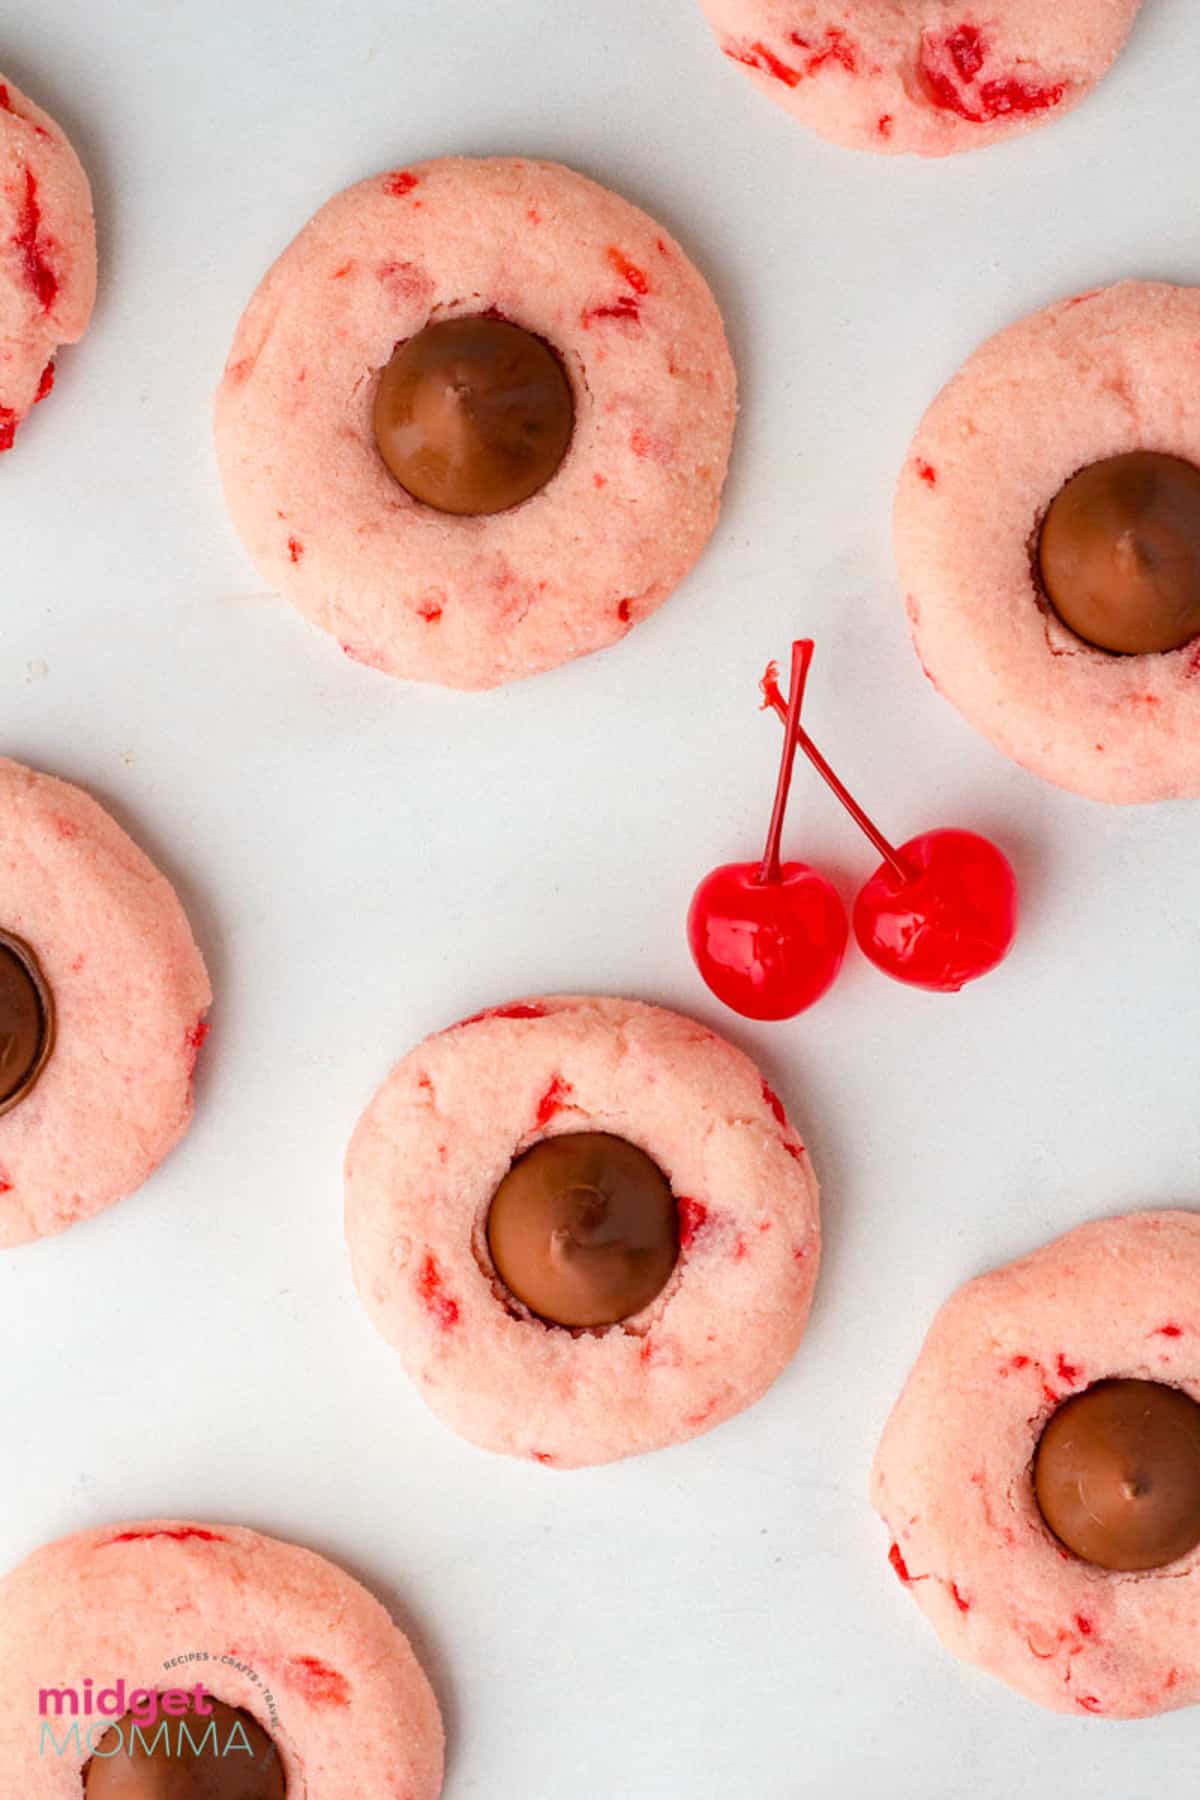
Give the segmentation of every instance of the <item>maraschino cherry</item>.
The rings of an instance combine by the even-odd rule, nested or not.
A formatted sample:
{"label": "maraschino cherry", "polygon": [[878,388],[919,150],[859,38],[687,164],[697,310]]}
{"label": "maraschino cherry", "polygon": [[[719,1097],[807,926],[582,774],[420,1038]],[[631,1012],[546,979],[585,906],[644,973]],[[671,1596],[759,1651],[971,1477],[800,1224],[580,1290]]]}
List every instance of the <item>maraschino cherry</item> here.
{"label": "maraschino cherry", "polygon": [[[884,859],[857,895],[853,913],[855,935],[866,957],[885,973],[908,984],[940,992],[954,992],[995,968],[1008,954],[1014,941],[1018,917],[1018,891],[1012,866],[996,846],[978,834],[958,829],[933,830],[894,848],[849,793],[798,722],[793,673],[792,702],[785,702],[778,687],[776,665],[770,664],[762,681],[763,705],[774,709],[787,725],[787,743],[801,749]],[[807,639],[793,646],[793,671],[800,651],[805,674],[814,648]]]}
{"label": "maraschino cherry", "polygon": [[726,864],[713,870],[698,886],[689,909],[688,934],[691,951],[704,981],[719,1000],[743,1016],[759,1020],[789,1019],[812,1005],[829,989],[841,968],[849,933],[845,906],[831,882],[805,863],[781,863],[780,844],[800,730],[799,718],[813,645],[809,642],[794,645],[790,704],[781,705],[786,728],[778,785],[762,862]]}

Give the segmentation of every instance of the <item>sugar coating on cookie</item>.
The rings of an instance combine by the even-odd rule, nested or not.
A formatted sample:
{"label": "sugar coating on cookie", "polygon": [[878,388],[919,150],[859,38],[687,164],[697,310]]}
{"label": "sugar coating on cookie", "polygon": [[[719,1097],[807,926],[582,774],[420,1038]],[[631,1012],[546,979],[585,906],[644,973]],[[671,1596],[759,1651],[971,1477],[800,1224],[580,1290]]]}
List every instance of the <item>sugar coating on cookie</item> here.
{"label": "sugar coating on cookie", "polygon": [[62,1231],[135,1190],[183,1136],[192,1114],[192,1075],[212,996],[205,968],[179,900],[167,880],[95,800],[75,786],[0,758],[0,933],[9,934],[31,949],[54,1001],[54,1046],[37,1080],[16,1106],[0,1113],[0,1247]]}
{"label": "sugar coating on cookie", "polygon": [[43,1715],[62,1751],[41,1742],[40,1693],[92,1679],[95,1695],[122,1680],[128,1692],[204,1687],[214,1698],[253,1716],[275,1741],[290,1794],[346,1800],[369,1795],[435,1800],[442,1787],[444,1737],[438,1705],[409,1643],[378,1601],[340,1568],[304,1549],[236,1527],[162,1520],[90,1530],[41,1548],[0,1582],[0,1761],[7,1791],[26,1800],[79,1800],[82,1768],[115,1719],[97,1710],[50,1704]]}
{"label": "sugar coating on cookie", "polygon": [[1064,625],[1043,597],[1036,567],[1037,538],[1048,506],[1070,478],[1087,465],[1134,450],[1163,452],[1200,466],[1200,395],[1179,379],[1200,338],[1200,289],[1130,282],[1056,303],[1002,332],[978,350],[936,399],[920,425],[899,479],[894,510],[895,550],[914,641],[929,680],[975,726],[1015,760],[1052,782],[1094,799],[1125,803],[1200,796],[1200,639],[1171,653],[1122,656],[1088,646]]}
{"label": "sugar coating on cookie", "polygon": [[13,447],[17,430],[34,405],[48,396],[54,384],[54,357],[60,346],[80,340],[89,323],[96,293],[97,271],[95,231],[90,186],[77,155],[56,123],[0,73],[0,453]]}
{"label": "sugar coating on cookie", "polygon": [[[510,159],[447,159],[385,173],[349,189],[325,205],[269,272],[240,323],[216,401],[216,444],[228,505],[250,556],[266,580],[338,640],[348,656],[396,676],[467,689],[484,688],[541,671],[614,643],[662,603],[695,563],[715,525],[736,412],[736,379],[719,311],[703,279],[670,234],[625,200],[560,165]],[[564,461],[543,491],[510,510],[485,517],[453,517],[414,500],[384,466],[372,423],[380,374],[397,347],[435,321],[493,314],[545,340],[561,357],[575,394],[574,434]]]}
{"label": "sugar coating on cookie", "polygon": [[[600,1463],[688,1439],[723,1422],[761,1397],[791,1358],[806,1326],[819,1259],[818,1187],[808,1155],[777,1098],[747,1057],[694,1020],[632,1001],[558,997],[523,1001],[489,1011],[424,1042],[397,1066],[358,1124],[347,1158],[347,1232],[356,1284],[373,1322],[399,1353],[428,1404],[453,1430],[482,1447],[558,1468]],[[651,1156],[670,1182],[679,1210],[679,1258],[665,1288],[641,1313],[600,1333],[577,1333],[536,1320],[502,1287],[489,1254],[486,1227],[491,1198],[517,1156],[544,1137],[598,1131],[623,1138]]]}
{"label": "sugar coating on cookie", "polygon": [[1031,1464],[1043,1429],[1062,1402],[1105,1379],[1127,1377],[1165,1383],[1200,1400],[1200,1214],[1169,1212],[1128,1216],[1085,1225],[1032,1255],[962,1287],[939,1313],[880,1442],[872,1479],[872,1501],[891,1532],[890,1564],[950,1649],[1052,1710],[1117,1718],[1143,1717],[1200,1701],[1200,1549],[1163,1569],[1135,1574],[1112,1573],[1078,1560],[1046,1529],[1034,1493]]}
{"label": "sugar coating on cookie", "polygon": [[700,0],[726,57],[743,69],[767,96],[823,136],[841,145],[883,153],[938,156],[977,148],[1045,124],[1076,106],[1107,72],[1125,42],[1142,0],[1077,0],[1051,8],[1041,0],[1000,0],[983,8],[935,0]]}

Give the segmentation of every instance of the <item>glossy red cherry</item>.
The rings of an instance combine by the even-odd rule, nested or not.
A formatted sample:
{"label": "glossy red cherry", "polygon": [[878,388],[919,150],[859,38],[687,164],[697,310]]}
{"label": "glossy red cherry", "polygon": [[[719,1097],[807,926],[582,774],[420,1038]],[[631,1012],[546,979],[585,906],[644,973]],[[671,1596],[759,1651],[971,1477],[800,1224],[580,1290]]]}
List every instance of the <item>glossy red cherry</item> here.
{"label": "glossy red cherry", "polygon": [[802,863],[780,863],[780,841],[792,777],[803,692],[813,648],[797,645],[794,652],[790,704],[784,707],[785,742],[770,829],[762,862],[723,865],[706,876],[694,894],[688,917],[688,936],[693,957],[706,984],[723,1003],[741,1015],[761,1021],[791,1018],[814,1004],[831,986],[842,964],[849,933],[846,909],[834,886],[817,871]]}
{"label": "glossy red cherry", "polygon": [[[797,720],[794,740],[883,857],[883,863],[859,893],[854,909],[854,931],[865,956],[884,972],[905,983],[941,992],[955,992],[996,967],[1012,949],[1018,922],[1018,890],[1012,867],[997,846],[976,834],[954,829],[931,831],[895,849],[850,794]],[[763,701],[788,723],[794,708],[779,692],[775,664],[770,664],[762,682]],[[792,651],[806,647],[810,662],[812,645],[806,639]]]}
{"label": "glossy red cherry", "polygon": [[897,853],[910,874],[903,882],[885,861],[859,892],[853,914],[855,935],[865,955],[883,971],[911,985],[951,993],[996,967],[1011,950],[1017,926],[1018,898],[1015,877],[1006,857],[988,840],[972,832],[947,829],[927,833],[902,845]]}
{"label": "glossy red cherry", "polygon": [[697,888],[689,913],[688,932],[693,957],[706,984],[719,1000],[742,1016],[760,1021],[792,1018],[814,1004],[830,988],[842,964],[849,934],[845,905],[828,879],[803,863],[782,864],[777,880],[763,881],[759,863],[726,864],[712,871]]}

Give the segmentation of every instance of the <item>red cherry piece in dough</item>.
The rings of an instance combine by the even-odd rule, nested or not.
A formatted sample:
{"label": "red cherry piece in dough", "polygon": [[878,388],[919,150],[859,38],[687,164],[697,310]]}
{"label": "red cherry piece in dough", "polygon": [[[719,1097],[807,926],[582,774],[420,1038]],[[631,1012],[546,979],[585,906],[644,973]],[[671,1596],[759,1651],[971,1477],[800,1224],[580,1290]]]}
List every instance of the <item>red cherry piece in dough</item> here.
{"label": "red cherry piece in dough", "polygon": [[854,906],[854,931],[863,952],[882,971],[904,983],[940,992],[954,992],[998,966],[1013,946],[1018,920],[1018,886],[1010,864],[995,844],[974,833],[953,828],[924,833],[901,846],[898,855],[909,874],[903,882],[885,861],[861,889]]}

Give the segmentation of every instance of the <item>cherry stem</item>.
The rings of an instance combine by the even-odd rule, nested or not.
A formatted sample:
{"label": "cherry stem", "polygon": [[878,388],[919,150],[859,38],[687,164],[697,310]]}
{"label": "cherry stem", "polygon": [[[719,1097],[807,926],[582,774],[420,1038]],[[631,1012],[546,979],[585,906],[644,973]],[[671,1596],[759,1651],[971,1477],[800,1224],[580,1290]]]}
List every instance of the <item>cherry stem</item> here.
{"label": "cherry stem", "polygon": [[[785,766],[790,786],[791,765],[797,748],[801,750],[901,882],[907,884],[914,875],[896,849],[876,826],[838,777],[799,722],[804,687],[815,647],[813,640],[798,640],[793,646],[791,693],[786,703],[778,686],[776,663],[770,662],[761,683],[764,708],[772,708],[785,723]],[[781,769],[781,785],[786,806],[787,786],[783,786],[783,773]],[[800,673],[800,693],[797,701],[797,669]]]}
{"label": "cherry stem", "polygon": [[785,705],[780,701],[785,727],[785,739],[773,809],[758,881],[764,884],[777,883],[781,880],[781,838],[793,775],[796,750],[800,731],[800,716],[808,673],[815,646],[811,640],[794,642],[793,648],[789,702]]}

